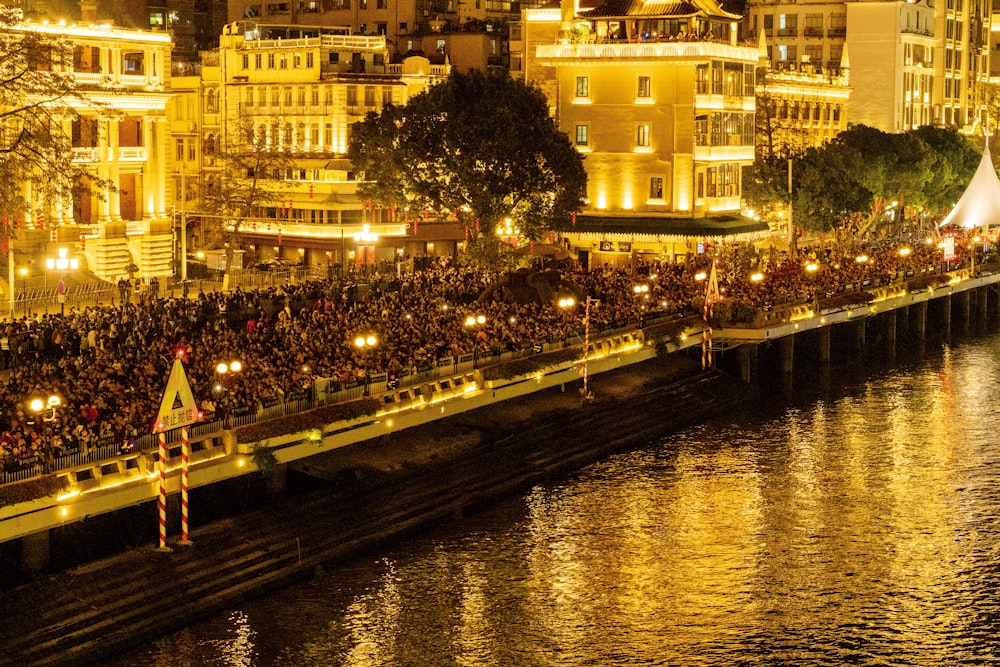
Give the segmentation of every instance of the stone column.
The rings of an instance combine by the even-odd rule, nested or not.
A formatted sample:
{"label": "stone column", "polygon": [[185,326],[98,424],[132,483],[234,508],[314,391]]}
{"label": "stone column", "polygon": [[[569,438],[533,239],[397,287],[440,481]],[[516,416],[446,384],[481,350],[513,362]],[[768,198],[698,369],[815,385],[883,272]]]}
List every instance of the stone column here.
{"label": "stone column", "polygon": [[[107,122],[108,132],[109,175],[114,184],[120,187],[120,116],[110,117]],[[117,189],[108,195],[111,220],[116,221],[121,221],[121,212],[120,193]]]}
{"label": "stone column", "polygon": [[[158,116],[153,119],[153,143],[148,150],[154,150],[154,158],[152,162],[154,166],[155,192],[155,213],[157,218],[164,218],[167,214],[166,183],[168,176],[166,161],[166,148],[169,135],[169,125],[165,116]],[[148,156],[146,162],[150,162]]]}
{"label": "stone column", "polygon": [[139,204],[144,219],[148,220],[154,218],[155,210],[154,200],[158,185],[154,179],[153,152],[153,119],[149,116],[145,116],[142,121],[143,125],[143,143],[146,155],[142,171],[142,200]]}
{"label": "stone column", "polygon": [[[111,158],[109,144],[110,121],[107,117],[101,116],[98,121],[99,128],[98,133],[98,177],[102,179],[110,179],[110,162]],[[102,197],[97,199],[98,217],[98,222],[103,223],[109,222],[111,218],[110,195],[105,191]]]}
{"label": "stone column", "polygon": [[970,323],[971,301],[970,289],[958,294],[959,319],[959,323],[963,332],[967,334],[969,330]]}

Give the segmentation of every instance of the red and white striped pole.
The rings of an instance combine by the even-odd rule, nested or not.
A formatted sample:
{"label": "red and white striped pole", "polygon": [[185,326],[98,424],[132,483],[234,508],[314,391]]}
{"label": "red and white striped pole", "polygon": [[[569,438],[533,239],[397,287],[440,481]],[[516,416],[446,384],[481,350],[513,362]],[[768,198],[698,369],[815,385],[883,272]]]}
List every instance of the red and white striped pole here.
{"label": "red and white striped pole", "polygon": [[188,484],[189,462],[190,445],[189,444],[189,426],[183,426],[182,431],[182,459],[181,482],[181,543],[186,545],[190,543],[189,539],[188,520]]}
{"label": "red and white striped pole", "polygon": [[165,462],[167,453],[165,432],[161,430],[159,434],[158,464],[159,476],[159,496],[158,501],[159,523],[159,548],[163,550],[167,549],[166,534],[166,477]]}

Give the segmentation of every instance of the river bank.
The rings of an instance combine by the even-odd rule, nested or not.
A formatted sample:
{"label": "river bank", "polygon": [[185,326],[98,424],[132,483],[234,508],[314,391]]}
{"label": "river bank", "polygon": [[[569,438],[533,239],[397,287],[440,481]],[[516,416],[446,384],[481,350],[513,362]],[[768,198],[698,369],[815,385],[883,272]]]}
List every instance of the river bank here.
{"label": "river bank", "polygon": [[194,546],[160,554],[148,546],[46,577],[3,594],[2,612],[10,621],[0,628],[0,645],[6,646],[0,664],[77,664],[99,661],[245,599],[310,576],[317,570],[406,534],[455,517],[556,474],[564,474],[616,451],[739,407],[751,393],[745,385],[719,372],[702,373],[696,360],[680,355],[663,360],[655,359],[602,375],[593,384],[595,400],[582,404],[575,385],[543,392],[330,452],[309,463],[334,481],[318,492],[278,500],[266,508],[196,529],[192,534]]}

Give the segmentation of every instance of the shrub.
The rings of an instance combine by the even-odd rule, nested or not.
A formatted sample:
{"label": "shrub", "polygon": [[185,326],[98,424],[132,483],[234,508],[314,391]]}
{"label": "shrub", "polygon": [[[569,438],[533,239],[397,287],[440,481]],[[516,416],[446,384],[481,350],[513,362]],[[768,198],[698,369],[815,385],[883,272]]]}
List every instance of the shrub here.
{"label": "shrub", "polygon": [[0,486],[0,507],[26,502],[48,496],[56,495],[68,487],[68,482],[65,478],[52,475],[48,475],[9,485]]}
{"label": "shrub", "polygon": [[236,438],[239,443],[257,442],[280,436],[325,426],[332,423],[351,420],[374,415],[379,407],[379,402],[376,398],[367,397],[354,401],[324,406],[302,413],[278,418],[241,427],[235,429]]}

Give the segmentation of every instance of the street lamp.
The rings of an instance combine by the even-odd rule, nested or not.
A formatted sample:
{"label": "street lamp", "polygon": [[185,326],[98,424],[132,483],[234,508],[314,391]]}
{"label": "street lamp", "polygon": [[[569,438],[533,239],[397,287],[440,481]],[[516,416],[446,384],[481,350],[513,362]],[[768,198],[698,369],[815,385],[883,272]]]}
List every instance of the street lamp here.
{"label": "street lamp", "polygon": [[372,333],[367,335],[358,335],[354,341],[355,347],[362,353],[362,362],[364,369],[364,381],[363,396],[369,396],[369,380],[370,380],[367,356],[370,350],[377,346],[378,340],[377,336]]}
{"label": "street lamp", "polygon": [[225,376],[230,373],[237,373],[242,371],[242,362],[239,360],[234,360],[230,361],[224,361],[216,363],[215,370],[219,378],[214,388],[217,393],[221,393],[225,388],[222,381]]}
{"label": "street lamp", "polygon": [[[476,315],[470,315],[465,319],[464,324],[467,328],[477,328],[473,345],[473,368],[478,368],[478,355],[479,335],[482,331],[481,327],[487,322],[486,317],[481,314]],[[488,335],[483,341],[485,343],[488,339]]]}
{"label": "street lamp", "polygon": [[[56,410],[62,403],[61,398],[55,394],[50,394],[46,400],[40,397],[32,398],[28,403],[29,410],[35,415],[41,418],[43,422],[54,422],[56,418]],[[45,471],[49,473],[54,465],[54,458],[50,440],[46,438],[44,443],[46,459],[45,462]]]}

